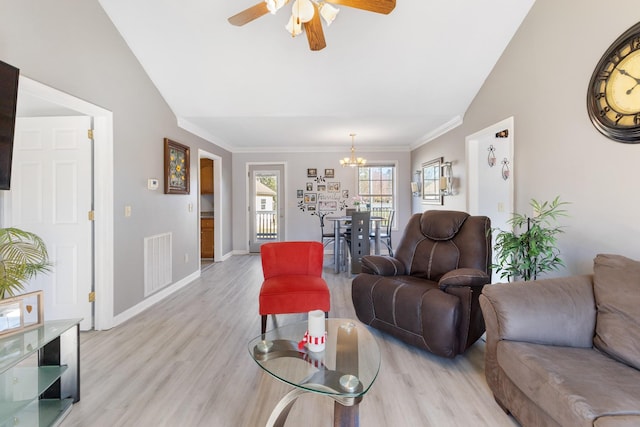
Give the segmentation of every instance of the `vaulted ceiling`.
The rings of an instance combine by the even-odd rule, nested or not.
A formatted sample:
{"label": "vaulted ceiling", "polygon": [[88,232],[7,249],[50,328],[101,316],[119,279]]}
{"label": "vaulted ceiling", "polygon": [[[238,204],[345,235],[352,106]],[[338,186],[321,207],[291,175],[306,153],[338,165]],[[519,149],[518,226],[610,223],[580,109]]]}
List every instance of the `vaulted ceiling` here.
{"label": "vaulted ceiling", "polygon": [[417,147],[460,123],[467,109],[535,0],[398,0],[395,8],[388,16],[342,6],[332,26],[323,25],[327,47],[319,51],[310,51],[305,34],[294,38],[283,29],[291,14],[291,2],[274,15],[267,14],[241,27],[231,25],[226,18],[256,4],[258,0],[98,0],[177,117],[181,126],[233,152],[288,151],[346,151],[351,144],[350,133],[356,133],[356,148],[363,151],[408,150]]}

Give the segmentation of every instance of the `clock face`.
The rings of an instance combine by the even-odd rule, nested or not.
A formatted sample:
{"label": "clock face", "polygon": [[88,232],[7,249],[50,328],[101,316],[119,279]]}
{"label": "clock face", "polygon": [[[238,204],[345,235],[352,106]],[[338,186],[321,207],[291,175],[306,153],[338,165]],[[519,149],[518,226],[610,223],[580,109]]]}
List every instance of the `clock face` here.
{"label": "clock face", "polygon": [[640,143],[640,22],[630,29],[614,42],[601,59],[593,73],[589,87],[587,105],[590,118],[595,127],[606,136],[616,141],[628,143]]}

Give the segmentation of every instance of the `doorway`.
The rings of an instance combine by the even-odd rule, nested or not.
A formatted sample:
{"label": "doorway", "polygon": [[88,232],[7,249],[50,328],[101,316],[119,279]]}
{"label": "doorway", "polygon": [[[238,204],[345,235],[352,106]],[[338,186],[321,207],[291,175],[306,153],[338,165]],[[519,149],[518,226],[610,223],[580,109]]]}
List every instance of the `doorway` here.
{"label": "doorway", "polygon": [[[100,107],[20,75],[18,105],[20,117],[58,116],[85,116],[92,122],[93,130],[94,149],[92,154],[93,164],[93,175],[89,185],[93,192],[93,204],[91,208],[96,219],[93,223],[93,244],[89,249],[93,265],[93,288],[97,296],[94,304],[88,302],[88,295],[82,295],[73,284],[67,284],[70,288],[66,289],[67,295],[72,292],[79,302],[93,307],[90,315],[81,325],[81,329],[90,329],[93,320],[93,328],[97,330],[110,329],[113,323],[113,254],[114,250],[113,233],[113,118],[111,112]],[[8,212],[10,191],[0,195],[3,207],[3,214],[0,220],[0,225],[8,225],[10,220]],[[88,212],[83,217],[87,218]]]}
{"label": "doorway", "polygon": [[[466,148],[468,187],[467,211],[472,215],[485,215],[491,219],[492,228],[498,228],[502,230],[509,230],[510,226],[508,222],[514,211],[514,118],[511,117],[466,137]],[[491,246],[495,243],[495,236]]]}
{"label": "doorway", "polygon": [[220,186],[222,174],[222,159],[218,156],[200,149],[198,152],[198,159],[199,165],[198,172],[199,194],[200,237],[200,265],[201,271],[212,265],[214,263],[222,260],[222,230],[215,226],[221,224],[222,209],[220,209],[220,205],[221,195]]}
{"label": "doorway", "polygon": [[284,164],[270,164],[268,165],[250,165],[248,173],[249,183],[249,198],[248,202],[249,224],[249,252],[254,253],[260,252],[260,246],[264,243],[280,241],[284,240],[284,209],[285,203],[283,195],[285,194],[284,183]]}

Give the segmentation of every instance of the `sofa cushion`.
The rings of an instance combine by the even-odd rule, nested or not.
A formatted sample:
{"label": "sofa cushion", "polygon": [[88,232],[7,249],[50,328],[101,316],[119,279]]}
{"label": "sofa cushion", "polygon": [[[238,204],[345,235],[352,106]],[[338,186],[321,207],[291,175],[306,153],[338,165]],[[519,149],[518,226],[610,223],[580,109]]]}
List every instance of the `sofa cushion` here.
{"label": "sofa cushion", "polygon": [[629,417],[640,417],[640,372],[611,358],[595,349],[554,346],[502,340],[497,345],[497,361],[508,377],[520,388],[522,392],[562,426],[594,426],[594,421],[602,417],[624,416]]}
{"label": "sofa cushion", "polygon": [[620,361],[640,370],[640,308],[640,262],[618,255],[605,255],[599,254],[594,261],[594,292],[597,308],[596,335],[594,339],[594,344],[597,348]]}

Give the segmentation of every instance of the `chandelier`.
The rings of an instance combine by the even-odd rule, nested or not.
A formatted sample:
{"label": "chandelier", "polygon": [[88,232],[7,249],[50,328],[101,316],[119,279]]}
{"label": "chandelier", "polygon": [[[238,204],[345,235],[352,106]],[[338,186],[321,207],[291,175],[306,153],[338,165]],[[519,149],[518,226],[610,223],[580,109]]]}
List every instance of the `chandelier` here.
{"label": "chandelier", "polygon": [[344,167],[349,166],[349,167],[364,166],[366,163],[366,159],[359,157],[356,158],[355,154],[354,141],[355,133],[351,133],[350,135],[352,139],[351,150],[350,157],[346,157],[340,160],[340,164]]}

